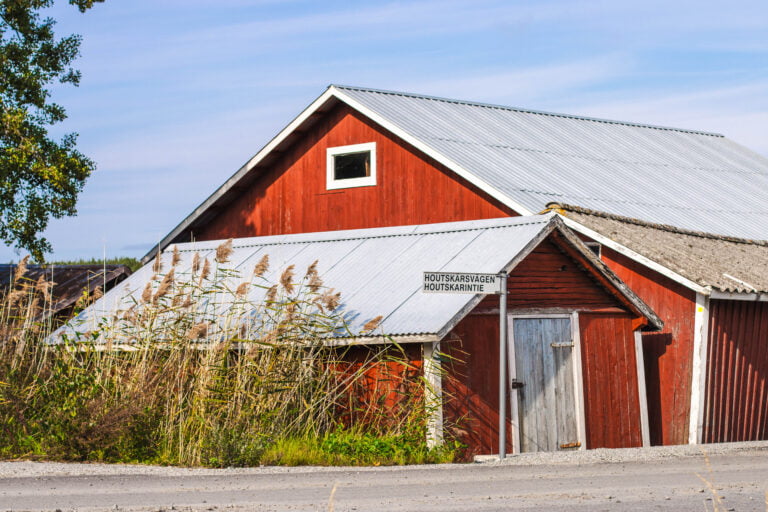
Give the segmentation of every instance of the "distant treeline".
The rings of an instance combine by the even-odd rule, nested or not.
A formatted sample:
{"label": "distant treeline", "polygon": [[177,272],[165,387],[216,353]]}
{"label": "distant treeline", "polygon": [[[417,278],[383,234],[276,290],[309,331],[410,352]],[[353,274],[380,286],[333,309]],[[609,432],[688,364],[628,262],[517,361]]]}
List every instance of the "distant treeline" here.
{"label": "distant treeline", "polygon": [[100,265],[104,264],[111,265],[126,265],[133,271],[139,269],[142,265],[138,259],[129,257],[113,257],[105,260],[101,258],[82,259],[72,260],[65,260],[46,262],[50,265]]}

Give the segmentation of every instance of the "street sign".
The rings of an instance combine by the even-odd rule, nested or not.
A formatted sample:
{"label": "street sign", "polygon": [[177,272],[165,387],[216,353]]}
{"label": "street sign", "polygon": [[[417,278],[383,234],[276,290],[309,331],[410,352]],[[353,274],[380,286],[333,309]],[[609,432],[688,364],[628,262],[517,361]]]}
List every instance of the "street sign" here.
{"label": "street sign", "polygon": [[424,272],[424,276],[423,291],[429,293],[457,293],[480,294],[498,294],[501,290],[501,278],[499,274],[474,273],[452,272]]}
{"label": "street sign", "polygon": [[506,416],[507,392],[507,272],[502,272],[495,274],[448,272],[424,272],[424,281],[422,291],[428,293],[456,293],[479,294],[499,294],[499,431],[499,459],[504,459],[506,455]]}

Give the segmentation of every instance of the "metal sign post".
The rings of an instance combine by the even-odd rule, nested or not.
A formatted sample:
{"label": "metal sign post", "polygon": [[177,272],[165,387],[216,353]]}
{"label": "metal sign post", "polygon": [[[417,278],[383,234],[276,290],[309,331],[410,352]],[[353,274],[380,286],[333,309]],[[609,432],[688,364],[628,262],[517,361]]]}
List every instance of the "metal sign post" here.
{"label": "metal sign post", "polygon": [[506,312],[507,308],[507,274],[502,271],[499,275],[501,282],[499,294],[500,298],[499,310],[500,314],[499,357],[499,460],[505,459],[506,449],[506,418],[507,388],[506,384],[507,376],[507,316]]}
{"label": "metal sign post", "polygon": [[499,312],[500,316],[499,355],[499,459],[504,459],[506,452],[506,436],[507,372],[507,272],[502,272],[495,274],[467,273],[449,272],[424,272],[424,281],[422,291],[426,293],[461,293],[478,295],[500,294]]}

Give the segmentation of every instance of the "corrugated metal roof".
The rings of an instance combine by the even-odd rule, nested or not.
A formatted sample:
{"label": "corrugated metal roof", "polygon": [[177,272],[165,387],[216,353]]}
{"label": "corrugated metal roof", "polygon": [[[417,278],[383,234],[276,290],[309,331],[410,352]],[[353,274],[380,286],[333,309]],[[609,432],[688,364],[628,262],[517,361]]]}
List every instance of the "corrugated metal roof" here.
{"label": "corrugated metal roof", "polygon": [[[420,334],[437,335],[468,305],[479,297],[463,294],[430,294],[421,292],[424,271],[496,273],[504,269],[516,258],[532,250],[539,240],[554,229],[566,230],[555,214],[497,219],[450,223],[236,239],[227,268],[234,268],[247,277],[264,254],[269,255],[270,269],[265,278],[268,283],[278,282],[280,275],[288,265],[294,265],[298,276],[317,260],[318,270],[326,286],[342,292],[342,307],[352,332],[360,332],[365,322],[382,315],[381,330],[388,335],[401,336]],[[109,292],[76,319],[77,331],[92,330],[98,321],[139,301],[144,288],[154,273],[151,263],[136,271],[122,286]],[[212,260],[219,241],[176,244],[181,259],[175,268],[176,276],[188,274],[195,254]],[[165,270],[169,268],[174,245],[160,255]],[[249,299],[257,303],[263,298],[264,290],[253,287]],[[648,308],[633,296],[628,299],[636,302],[641,310]],[[658,320],[649,309],[648,318]],[[238,283],[231,282],[232,290]]]}
{"label": "corrugated metal roof", "polygon": [[652,224],[638,220],[590,210],[569,205],[558,204],[551,206],[567,217],[653,261],[689,280],[702,286],[725,292],[740,293],[768,292],[768,242],[740,239],[684,230],[672,226]]}
{"label": "corrugated metal roof", "polygon": [[499,193],[533,212],[539,212],[552,200],[657,223],[673,225],[688,229],[754,239],[768,239],[768,159],[717,134],[540,112],[409,94],[334,85],[343,100],[345,96],[457,165]]}
{"label": "corrugated metal roof", "polygon": [[[332,85],[317,99],[166,236],[160,241],[160,248],[189,237],[189,231],[210,218],[209,214],[236,197],[239,183],[247,183],[272,156],[272,152],[290,145],[295,131],[308,129],[319,113],[342,101],[378,122],[522,215],[540,213],[550,201],[566,203],[656,223],[673,225],[688,229],[753,239],[768,239],[768,159],[718,134],[528,110],[397,92]],[[143,257],[146,262],[156,253],[155,248]]]}
{"label": "corrugated metal roof", "polygon": [[[423,271],[499,272],[538,235],[549,228],[554,215],[485,220],[454,223],[235,239],[233,243],[234,251],[227,266],[247,276],[264,254],[269,255],[270,269],[264,277],[270,283],[278,282],[280,275],[288,265],[294,265],[299,276],[315,261],[325,285],[342,293],[342,307],[352,332],[359,332],[366,322],[379,315],[384,317],[380,325],[383,332],[394,336],[437,333],[475,296],[462,294],[422,294]],[[114,289],[78,316],[75,323],[79,331],[91,330],[101,318],[107,317],[139,300],[144,288],[153,275],[152,263],[138,270],[118,288]],[[188,273],[195,253],[211,260],[220,241],[175,244],[182,258],[176,268],[176,275]],[[174,245],[160,255],[164,268],[169,268]],[[254,287],[249,300],[261,301],[265,291]]]}

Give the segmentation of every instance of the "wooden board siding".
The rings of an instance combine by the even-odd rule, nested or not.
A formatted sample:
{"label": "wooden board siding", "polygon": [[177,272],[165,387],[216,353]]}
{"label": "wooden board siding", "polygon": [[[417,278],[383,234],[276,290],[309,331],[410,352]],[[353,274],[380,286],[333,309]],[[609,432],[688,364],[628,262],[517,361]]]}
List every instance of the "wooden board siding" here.
{"label": "wooden board siding", "polygon": [[[620,307],[620,303],[585,272],[577,262],[562,252],[556,243],[549,239],[543,242],[512,270],[508,283],[508,306],[509,310],[556,308],[575,310],[585,310]],[[498,297],[488,296],[482,301],[480,309],[498,309]]]}
{"label": "wooden board siding", "polygon": [[586,420],[586,436],[587,448],[613,448],[642,446],[642,441],[634,335],[632,328],[632,316],[628,314],[600,314],[580,313],[579,318],[579,328],[582,350],[583,395]]}
{"label": "wooden board siding", "polygon": [[[283,156],[266,170],[232,202],[207,224],[192,234],[196,240],[203,240],[350,229],[495,218],[513,216],[514,212],[398,138],[346,106],[341,105],[330,111]],[[326,148],[369,142],[377,143],[377,185],[326,191]]]}
{"label": "wooden board siding", "polygon": [[768,439],[768,303],[732,300],[710,300],[709,332],[704,419],[702,438],[703,442],[726,442]]}
{"label": "wooden board siding", "polygon": [[[498,407],[499,403],[498,359],[499,349],[499,320],[497,315],[469,315],[458,324],[446,341],[441,342],[441,349],[448,357],[444,365],[446,373],[443,380],[444,401],[444,417],[449,434],[454,436],[467,446],[464,459],[471,460],[474,455],[498,453],[499,423]],[[512,453],[512,438],[511,423],[507,425],[507,452]]]}
{"label": "wooden board siding", "polygon": [[687,444],[688,440],[693,352],[695,303],[695,292],[638,263],[604,246],[602,246],[602,259],[629,287],[659,315],[665,324],[663,332],[643,334],[643,341],[647,397],[651,445]]}
{"label": "wooden board siding", "polygon": [[394,426],[405,420],[415,407],[420,407],[424,402],[422,374],[423,362],[422,348],[420,344],[406,344],[398,347],[388,348],[381,346],[362,346],[339,349],[338,355],[339,360],[334,366],[338,381],[345,390],[338,406],[339,418],[346,426],[373,424],[383,426]]}

